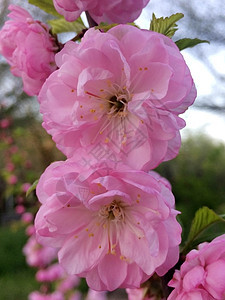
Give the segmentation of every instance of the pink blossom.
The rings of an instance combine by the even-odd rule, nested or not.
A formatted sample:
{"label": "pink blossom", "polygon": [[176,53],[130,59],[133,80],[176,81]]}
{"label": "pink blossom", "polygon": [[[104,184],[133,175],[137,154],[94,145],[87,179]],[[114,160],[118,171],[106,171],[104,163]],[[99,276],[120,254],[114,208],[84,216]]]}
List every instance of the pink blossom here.
{"label": "pink blossom", "polygon": [[51,35],[50,35],[48,26],[38,21],[33,20],[31,15],[24,9],[18,6],[10,5],[9,8],[10,12],[8,16],[11,20],[7,21],[0,32],[0,53],[4,56],[11,67],[11,71],[14,75],[22,78],[24,86],[24,91],[29,95],[37,95],[41,87],[47,78],[56,68],[54,57],[57,49],[55,41]]}
{"label": "pink blossom", "polygon": [[26,183],[22,184],[21,188],[22,192],[26,193],[31,186],[31,184],[29,183]]}
{"label": "pink blossom", "polygon": [[24,212],[21,217],[21,219],[24,223],[28,224],[32,222],[33,220],[33,214],[29,212]]}
{"label": "pink blossom", "polygon": [[0,128],[5,129],[9,127],[11,123],[11,121],[10,120],[5,118],[5,119],[0,120]]}
{"label": "pink blossom", "polygon": [[56,55],[56,60],[59,70],[52,73],[43,86],[39,96],[40,107],[44,121],[43,126],[52,136],[60,150],[69,157],[74,156],[74,150],[83,147],[97,159],[111,159],[113,155],[116,160],[124,162],[134,168],[148,170],[157,166],[160,162],[174,158],[178,153],[180,146],[180,135],[179,130],[185,126],[185,121],[177,116],[186,110],[193,102],[196,96],[196,91],[188,68],[179,50],[172,40],[158,33],[140,29],[127,25],[120,25],[110,29],[106,34],[94,29],[89,29],[79,45],[73,42],[68,42],[62,51]]}
{"label": "pink blossom", "polygon": [[35,236],[33,234],[28,240],[26,244],[23,249],[23,252],[26,257],[27,264],[33,267],[44,267],[48,265],[52,260],[56,258],[57,254],[57,249],[50,247],[43,246],[38,243]]}
{"label": "pink blossom", "polygon": [[18,146],[14,145],[10,147],[9,150],[12,154],[13,154],[17,153],[19,149]]}
{"label": "pink blossom", "polygon": [[80,278],[75,275],[68,275],[64,277],[64,278],[59,284],[57,288],[58,291],[59,289],[59,291],[64,293],[78,286],[80,282]]}
{"label": "pink blossom", "polygon": [[32,292],[28,297],[28,300],[65,300],[64,296],[60,292],[56,291],[51,294],[43,294],[37,291]]}
{"label": "pink blossom", "polygon": [[64,16],[67,21],[73,21],[77,19],[83,11],[88,11],[93,19],[98,23],[102,22],[115,23],[125,23],[132,22],[138,18],[141,13],[143,8],[147,5],[150,0],[119,0],[115,1],[107,0],[83,0],[79,1],[73,0],[53,0],[54,5],[57,11]]}
{"label": "pink blossom", "polygon": [[35,234],[35,230],[34,225],[30,224],[32,225],[27,226],[26,231],[26,235],[29,236],[33,236],[31,235]]}
{"label": "pink blossom", "polygon": [[25,212],[25,208],[24,205],[20,204],[18,205],[16,205],[15,209],[16,213],[21,214],[23,214]]}
{"label": "pink blossom", "polygon": [[68,300],[82,300],[83,298],[82,299],[82,295],[79,291],[75,291],[74,293],[70,295]]}
{"label": "pink blossom", "polygon": [[49,166],[42,175],[37,186],[37,195],[42,205],[37,214],[35,221],[35,226],[39,242],[60,248],[58,255],[59,262],[69,274],[74,274],[86,278],[88,285],[95,290],[113,290],[120,287],[137,288],[156,271],[161,276],[178,261],[181,232],[181,228],[176,219],[177,212],[174,208],[174,198],[170,189],[152,175],[141,171],[134,171],[124,165],[117,169],[112,168],[113,163],[108,161],[85,166],[81,164],[77,154],[76,161],[68,160],[64,162],[56,162]]}
{"label": "pink blossom", "polygon": [[30,169],[32,166],[32,162],[28,160],[25,162],[25,168]]}
{"label": "pink blossom", "polygon": [[5,140],[5,142],[9,145],[11,145],[13,142],[13,138],[10,136],[8,136]]}
{"label": "pink blossom", "polygon": [[36,280],[40,282],[50,282],[55,281],[61,279],[64,275],[65,277],[65,272],[63,268],[57,263],[54,264],[49,266],[48,268],[44,269],[40,269],[36,274]]}
{"label": "pink blossom", "polygon": [[13,185],[17,183],[18,181],[18,179],[16,175],[12,174],[12,176],[11,174],[7,180],[8,184]]}
{"label": "pink blossom", "polygon": [[15,168],[15,167],[14,163],[10,162],[8,164],[7,162],[6,169],[7,171],[12,172]]}
{"label": "pink blossom", "polygon": [[193,250],[186,256],[186,260],[181,267],[180,271],[176,270],[172,280],[170,281],[168,285],[175,288],[167,300],[189,300],[193,299],[204,300],[220,300],[225,299],[225,234],[216,238],[211,243],[204,243],[199,245],[198,250]]}

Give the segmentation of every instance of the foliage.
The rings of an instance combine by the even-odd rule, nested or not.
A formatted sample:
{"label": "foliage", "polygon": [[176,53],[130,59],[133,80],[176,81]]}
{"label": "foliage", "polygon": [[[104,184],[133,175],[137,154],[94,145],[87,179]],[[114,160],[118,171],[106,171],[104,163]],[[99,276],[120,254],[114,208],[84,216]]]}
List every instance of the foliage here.
{"label": "foliage", "polygon": [[[214,224],[218,222],[222,222],[225,223],[224,219],[218,215],[212,210],[207,207],[201,207],[196,213],[191,225],[190,231],[184,248],[182,252],[187,253],[201,242],[205,241],[205,238],[201,241],[198,239],[201,234],[208,228]],[[216,237],[218,234],[218,232],[214,231],[214,236],[212,238]]]}
{"label": "foliage", "polygon": [[184,140],[179,155],[172,161],[164,163],[156,169],[171,182],[176,201],[176,208],[181,211],[180,219],[184,229],[184,235],[187,236],[188,230],[195,213],[201,206],[207,206],[219,213],[224,213],[225,204],[225,191],[223,178],[225,177],[225,145],[211,140],[209,137],[202,135],[197,135],[191,136]]}
{"label": "foliage", "polygon": [[196,39],[185,38],[183,39],[181,39],[175,42],[178,47],[180,51],[185,49],[188,48],[193,47],[201,43],[208,43],[210,42],[206,40],[202,40],[195,38]]}
{"label": "foliage", "polygon": [[83,23],[82,19],[79,17],[76,21],[72,22],[68,22],[63,18],[61,18],[50,20],[48,22],[51,27],[52,33],[55,34],[72,31],[70,32],[75,32],[79,33],[80,32],[84,29],[86,29],[85,25]]}
{"label": "foliage", "polygon": [[48,13],[54,16],[62,18],[61,17],[61,15],[56,11],[52,0],[29,0],[29,3],[38,7]]}
{"label": "foliage", "polygon": [[24,227],[7,226],[9,227],[0,227],[0,238],[1,242],[0,253],[0,286],[5,288],[1,288],[1,299],[8,300],[23,300],[27,298],[28,293],[37,288],[38,285],[34,278],[34,270],[28,267],[25,261],[25,258],[22,253],[22,249],[25,243],[26,239]]}
{"label": "foliage", "polygon": [[152,20],[150,24],[150,30],[160,33],[161,33],[171,38],[175,33],[178,30],[176,22],[185,16],[182,13],[178,13],[174,14],[169,17],[166,17],[156,18],[155,14],[153,12],[152,19]]}

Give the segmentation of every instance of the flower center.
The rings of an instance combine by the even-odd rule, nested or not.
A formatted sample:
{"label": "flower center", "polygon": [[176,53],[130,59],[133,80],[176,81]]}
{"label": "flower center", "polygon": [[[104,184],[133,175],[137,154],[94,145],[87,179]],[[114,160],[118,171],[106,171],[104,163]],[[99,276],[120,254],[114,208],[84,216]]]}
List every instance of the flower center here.
{"label": "flower center", "polygon": [[112,96],[109,100],[110,111],[112,110],[117,113],[117,112],[121,112],[125,110],[125,107],[127,103],[127,100],[124,98],[118,97],[114,95],[115,96]]}
{"label": "flower center", "polygon": [[100,209],[99,214],[101,216],[110,220],[114,220],[119,221],[124,220],[125,215],[120,203],[115,200],[114,201],[107,205],[105,205]]}

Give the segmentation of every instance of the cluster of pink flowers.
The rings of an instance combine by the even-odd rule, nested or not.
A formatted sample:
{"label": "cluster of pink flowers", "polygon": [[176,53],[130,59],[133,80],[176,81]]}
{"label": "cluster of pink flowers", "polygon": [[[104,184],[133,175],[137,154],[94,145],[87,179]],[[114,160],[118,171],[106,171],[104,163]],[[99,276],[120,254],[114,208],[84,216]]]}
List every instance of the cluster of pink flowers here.
{"label": "cluster of pink flowers", "polygon": [[[6,187],[4,191],[7,199],[8,195],[13,195],[14,204],[15,212],[18,214],[23,214],[25,211],[25,195],[27,191],[31,185],[29,182],[23,182],[26,180],[30,180],[30,176],[29,171],[31,164],[29,160],[27,160],[28,152],[24,150],[22,151],[18,151],[20,150],[17,144],[17,141],[14,135],[13,126],[15,125],[12,119],[7,117],[3,117],[5,118],[0,119],[0,147],[2,151],[1,161],[2,165],[0,169],[0,176],[6,184]],[[4,115],[4,110],[5,112],[7,106],[3,104],[0,105],[1,116]],[[26,173],[24,172],[26,169]]]}
{"label": "cluster of pink flowers", "polygon": [[199,245],[198,250],[193,250],[187,254],[186,259],[180,269],[180,271],[176,270],[173,279],[169,283],[170,286],[175,288],[167,300],[187,300],[191,299],[206,300],[220,300],[225,299],[225,234],[216,238],[211,243],[203,243]]}
{"label": "cluster of pink flowers", "polygon": [[58,49],[55,39],[50,35],[48,26],[46,24],[33,20],[32,16],[25,10],[20,7],[11,4],[9,7],[10,13],[8,16],[12,19],[7,21],[0,32],[0,53],[4,56],[11,67],[11,71],[14,75],[22,78],[24,86],[24,91],[29,95],[38,95],[39,91],[47,77],[56,69],[55,58],[55,53]]}
{"label": "cluster of pink flowers", "polygon": [[[175,218],[179,212],[175,210],[175,202],[169,182],[151,170],[164,161],[170,160],[177,156],[181,144],[180,131],[186,124],[180,116],[196,99],[196,90],[189,70],[177,46],[170,38],[158,33],[140,29],[130,25],[120,24],[105,32],[91,28],[85,34],[80,43],[68,41],[60,52],[56,41],[50,34],[47,25],[33,20],[29,13],[19,7],[11,5],[9,16],[11,20],[7,21],[0,33],[0,51],[6,58],[14,75],[22,77],[25,91],[30,95],[37,95],[43,117],[43,126],[52,137],[58,147],[66,156],[68,160],[52,163],[42,175],[37,186],[37,195],[41,205],[35,220],[36,236],[32,227],[26,231],[32,235],[24,249],[28,264],[41,268],[36,275],[37,280],[41,282],[62,281],[53,294],[42,294],[36,291],[30,294],[29,300],[44,299],[64,299],[64,292],[78,285],[79,277],[85,277],[90,288],[87,299],[105,299],[105,292],[99,293],[95,291],[112,291],[118,288],[127,288],[129,299],[143,299],[145,290],[140,286],[154,274],[163,277],[179,260],[179,246],[181,239],[181,227]],[[168,300],[191,299],[224,299],[225,291],[224,277],[225,257],[224,245],[225,236],[221,236],[210,243],[201,244],[198,250],[194,250],[189,253],[180,271],[176,271],[173,280],[168,284],[175,288]],[[87,11],[97,24],[102,21],[124,23],[134,21],[149,1],[145,0],[94,1],[90,0],[53,0],[56,10],[69,21],[76,20],[83,11]],[[58,256],[59,264],[45,267]],[[75,292],[68,299],[80,299],[80,294]],[[24,215],[24,222],[29,223],[32,218],[28,215]],[[7,122],[1,121],[0,128],[7,126]],[[24,184],[24,192],[30,187]],[[156,299],[153,295],[144,299]]]}
{"label": "cluster of pink flowers", "polygon": [[[137,288],[156,272],[160,277],[178,262],[181,237],[181,228],[176,219],[177,212],[174,207],[175,203],[170,184],[154,172],[145,172],[158,166],[161,162],[175,157],[180,147],[180,130],[186,123],[179,117],[193,102],[196,96],[196,91],[188,68],[176,45],[170,39],[159,33],[139,29],[129,25],[119,25],[106,32],[90,29],[85,34],[80,44],[71,41],[55,56],[56,47],[47,27],[38,21],[34,21],[29,14],[19,7],[11,6],[11,21],[7,21],[1,32],[1,51],[13,67],[14,74],[23,77],[25,90],[31,94],[37,94],[41,88],[38,98],[44,122],[43,127],[51,134],[59,149],[68,157],[67,161],[53,163],[42,175],[37,187],[37,195],[42,205],[36,217],[35,224],[37,238],[41,244],[56,248],[37,247],[36,237],[31,237],[24,250],[28,257],[28,264],[39,265],[58,253],[59,262],[69,274],[85,277],[89,286],[96,291],[113,290],[120,287],[127,288]],[[134,20],[148,1],[90,1],[70,2],[54,0],[55,8],[69,20],[76,19],[82,10],[87,10],[97,23],[103,20],[123,23]],[[42,63],[37,66],[36,55],[41,53]],[[119,14],[122,4],[126,4],[126,10]],[[37,278],[49,275],[41,272]],[[42,251],[47,251],[48,255],[43,255]],[[17,37],[11,42],[12,35]]]}
{"label": "cluster of pink flowers", "polygon": [[133,1],[127,0],[118,0],[114,1],[108,0],[83,0],[79,1],[73,0],[53,0],[54,5],[57,11],[64,16],[67,21],[73,21],[77,19],[83,11],[88,11],[93,19],[98,23],[102,22],[115,23],[123,23],[132,22],[137,19],[141,12],[143,8],[147,5],[150,0],[137,0]]}

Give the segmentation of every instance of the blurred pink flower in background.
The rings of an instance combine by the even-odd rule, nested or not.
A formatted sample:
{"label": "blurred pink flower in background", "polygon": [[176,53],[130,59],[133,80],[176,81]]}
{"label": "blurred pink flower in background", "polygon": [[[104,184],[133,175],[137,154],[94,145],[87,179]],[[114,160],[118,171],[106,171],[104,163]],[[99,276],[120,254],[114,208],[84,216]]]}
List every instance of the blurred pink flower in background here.
{"label": "blurred pink flower in background", "polygon": [[6,170],[10,172],[12,172],[15,168],[15,167],[14,163],[10,162],[6,164]]}
{"label": "blurred pink flower in background", "polygon": [[69,274],[75,274],[86,278],[88,285],[95,290],[113,290],[120,287],[138,287],[155,272],[162,276],[177,262],[179,255],[179,245],[181,238],[181,228],[176,219],[177,212],[174,208],[174,198],[170,189],[152,175],[141,171],[134,171],[123,165],[117,170],[113,169],[107,160],[107,167],[104,162],[94,165],[82,166],[77,155],[77,162],[69,160],[65,162],[56,162],[49,166],[42,175],[37,186],[37,195],[42,205],[36,216],[35,225],[39,242],[60,248],[58,255],[60,263]]}
{"label": "blurred pink flower in background", "polygon": [[73,21],[77,19],[83,11],[88,11],[93,19],[98,23],[102,22],[113,23],[125,23],[132,22],[138,18],[141,13],[143,8],[147,5],[150,0],[113,0],[115,1],[107,0],[82,0],[78,1],[74,0],[53,0],[54,5],[57,11],[64,16],[67,21]]}
{"label": "blurred pink flower in background", "polygon": [[50,282],[58,280],[62,278],[65,273],[64,269],[57,263],[50,265],[49,267],[45,269],[41,269],[37,271],[36,276],[36,280],[40,282]]}
{"label": "blurred pink flower in background", "polygon": [[9,10],[11,11],[8,16],[11,20],[6,21],[0,32],[0,53],[4,56],[11,67],[11,71],[14,75],[22,78],[25,92],[29,95],[37,95],[46,79],[56,68],[54,56],[58,48],[53,37],[50,35],[48,26],[38,21],[33,20],[31,15],[21,7],[13,5],[9,5]]}
{"label": "blurred pink flower in background", "polygon": [[9,150],[12,154],[13,154],[17,153],[19,149],[17,145],[14,145],[10,147]]}
{"label": "blurred pink flower in background", "polygon": [[68,299],[69,300],[82,300],[83,299],[82,294],[78,291],[76,291],[70,295]]}
{"label": "blurred pink flower in background", "polygon": [[[57,289],[58,290],[64,293],[68,291],[69,290],[73,289],[73,288],[78,286],[80,282],[80,278],[78,276],[74,275],[69,275],[67,274],[63,280],[58,284]],[[64,270],[64,275],[66,274]]]}
{"label": "blurred pink flower in background", "polygon": [[18,205],[16,205],[15,208],[16,213],[21,214],[23,214],[25,212],[25,208],[24,205],[20,204]]}
{"label": "blurred pink flower in background", "polygon": [[196,91],[188,68],[178,48],[172,40],[158,33],[140,29],[127,25],[120,25],[110,29],[106,34],[94,29],[88,30],[79,45],[73,42],[68,42],[62,51],[56,55],[56,60],[59,70],[52,73],[43,86],[39,95],[40,109],[44,119],[43,127],[51,134],[59,149],[70,158],[74,154],[74,150],[83,147],[99,159],[114,155],[118,161],[122,160],[133,168],[147,170],[154,168],[163,161],[172,159],[177,155],[180,147],[180,135],[179,130],[185,126],[185,121],[177,116],[184,112],[193,102],[196,96]]}
{"label": "blurred pink flower in background", "polygon": [[12,122],[8,119],[7,118],[0,120],[0,128],[5,129],[9,127],[11,123]]}
{"label": "blurred pink flower in background", "polygon": [[53,259],[57,257],[57,252],[58,252],[56,248],[48,247],[40,245],[37,241],[35,235],[31,235],[28,240],[23,249],[23,252],[26,257],[26,260],[27,264],[33,267],[39,267],[41,268],[47,266]]}
{"label": "blurred pink flower in background", "polygon": [[29,183],[26,183],[22,184],[21,188],[22,192],[26,193],[31,186],[31,184]]}
{"label": "blurred pink flower in background", "polygon": [[85,299],[86,300],[107,300],[106,292],[104,291],[101,292],[90,289],[89,289],[88,293]]}
{"label": "blurred pink flower in background", "polygon": [[207,242],[200,244],[197,250],[193,250],[187,254],[185,262],[181,265],[180,271],[176,270],[172,280],[170,281],[168,285],[175,288],[167,299],[170,300],[188,300],[192,299],[205,300],[220,300],[225,299],[225,234],[214,239],[212,242],[208,243]]}
{"label": "blurred pink flower in background", "polygon": [[13,174],[9,176],[7,180],[7,183],[11,185],[13,185],[17,183],[18,181],[18,179],[16,175]]}
{"label": "blurred pink flower in background", "polygon": [[26,223],[27,224],[31,223],[33,221],[33,217],[34,218],[32,213],[28,212],[24,212],[21,217],[22,222]]}
{"label": "blurred pink flower in background", "polygon": [[33,224],[32,224],[28,226],[27,225],[26,231],[26,235],[31,236],[34,234],[35,234],[35,229]]}
{"label": "blurred pink flower in background", "polygon": [[58,291],[56,291],[50,294],[43,294],[37,291],[35,291],[30,294],[29,293],[28,300],[65,300],[64,295]]}

